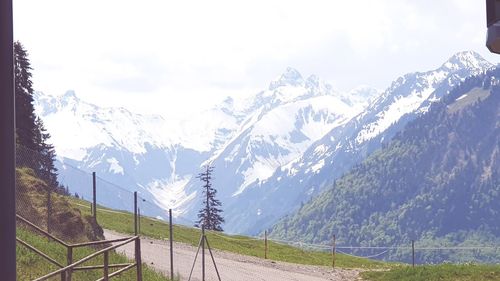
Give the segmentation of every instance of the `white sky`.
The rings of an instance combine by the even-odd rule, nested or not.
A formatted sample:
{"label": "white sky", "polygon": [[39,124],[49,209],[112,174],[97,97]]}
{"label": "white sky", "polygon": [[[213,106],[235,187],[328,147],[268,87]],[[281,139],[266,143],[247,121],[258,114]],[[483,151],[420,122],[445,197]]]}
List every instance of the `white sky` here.
{"label": "white sky", "polygon": [[152,112],[166,114],[189,113],[219,101],[226,95],[237,95],[253,93],[265,88],[289,66],[296,68],[305,76],[316,74],[339,90],[346,91],[359,85],[369,85],[383,90],[397,77],[408,72],[429,70],[437,67],[457,51],[474,50],[495,64],[500,58],[489,53],[484,45],[486,33],[485,1],[473,0],[338,0],[277,1],[271,0],[229,1],[113,0],[14,0],[14,38],[22,42],[29,52],[33,68],[34,89],[57,95],[71,89],[84,99],[103,106],[123,106],[139,112]]}

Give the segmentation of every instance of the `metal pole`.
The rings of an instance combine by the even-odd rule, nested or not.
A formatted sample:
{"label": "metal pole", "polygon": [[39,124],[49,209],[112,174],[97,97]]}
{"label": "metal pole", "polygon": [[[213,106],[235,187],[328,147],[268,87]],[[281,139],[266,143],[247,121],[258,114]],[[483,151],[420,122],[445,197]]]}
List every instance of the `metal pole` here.
{"label": "metal pole", "polygon": [[173,255],[173,230],[172,213],[172,209],[169,209],[169,233],[170,251],[170,272],[171,280],[174,280],[174,275],[173,268],[174,270],[173,262],[174,264]]}
{"label": "metal pole", "polygon": [[94,172],[92,173],[93,181],[93,215],[95,220],[97,221],[96,216],[97,212],[96,203],[96,173]]}
{"label": "metal pole", "polygon": [[268,246],[267,235],[267,229],[265,232],[265,259],[267,259]]}
{"label": "metal pole", "polygon": [[205,238],[206,240],[205,233],[205,228],[203,224],[202,226],[202,281],[205,281]]}
{"label": "metal pole", "polygon": [[0,177],[2,180],[2,188],[0,188],[0,219],[2,222],[2,229],[0,232],[0,247],[1,251],[0,258],[3,262],[0,268],[0,274],[3,280],[16,280],[16,242],[15,238],[16,234],[15,211],[15,112],[13,54],[13,33],[12,10],[12,0],[0,1],[0,33],[2,37],[0,41],[1,48],[0,59],[0,125],[1,129],[0,140],[0,154],[3,158],[0,162]]}
{"label": "metal pole", "polygon": [[216,273],[219,281],[221,281],[220,275],[214,258],[213,254],[211,250],[211,247],[210,247],[208,239],[206,239],[207,247],[208,249],[213,262]]}
{"label": "metal pole", "polygon": [[336,252],[336,236],[334,233],[333,237],[333,241],[332,256],[332,267],[335,268],[335,264]]}
{"label": "metal pole", "polygon": [[138,233],[138,214],[137,197],[137,192],[134,192],[134,233],[137,237]]}
{"label": "metal pole", "polygon": [[192,276],[192,275],[195,265],[199,252],[200,248],[201,248],[201,244],[203,240],[203,235],[201,235],[199,243],[196,254],[195,255],[195,256],[191,270],[189,276],[188,281],[190,281]]}
{"label": "metal pole", "polygon": [[415,267],[415,251],[414,244],[414,240],[412,240],[412,267]]}

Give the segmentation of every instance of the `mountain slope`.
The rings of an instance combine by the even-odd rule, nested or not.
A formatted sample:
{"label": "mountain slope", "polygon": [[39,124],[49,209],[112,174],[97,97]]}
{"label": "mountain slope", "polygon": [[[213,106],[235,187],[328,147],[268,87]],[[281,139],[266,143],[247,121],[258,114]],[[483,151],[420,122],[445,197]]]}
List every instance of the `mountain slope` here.
{"label": "mountain slope", "polygon": [[334,180],[388,141],[410,121],[428,110],[430,105],[446,95],[455,86],[468,77],[485,71],[492,66],[479,55],[473,52],[462,52],[454,55],[440,67],[432,71],[411,73],[400,77],[362,112],[343,125],[333,129],[307,149],[300,158],[279,169],[270,177],[266,181],[250,186],[248,194],[242,195],[241,204],[236,207],[234,221],[244,221],[245,224],[231,230],[237,232],[258,233],[286,214],[297,209],[300,205],[332,184]]}
{"label": "mountain slope", "polygon": [[[412,239],[424,243],[452,243],[456,244],[489,243],[498,244],[500,232],[498,217],[500,212],[500,136],[500,82],[496,77],[500,77],[500,68],[485,75],[479,75],[468,79],[450,93],[446,98],[432,106],[428,113],[413,121],[385,147],[377,151],[335,182],[333,186],[300,208],[298,212],[283,219],[272,229],[272,236],[287,239],[305,239],[312,242],[328,242],[335,233],[340,244],[349,245],[371,245],[388,246],[396,244],[407,244]],[[427,253],[420,253],[419,260],[432,261],[452,260],[467,261],[477,259],[485,261],[497,259],[499,254],[481,255],[485,253]],[[401,258],[394,254],[388,258]]]}

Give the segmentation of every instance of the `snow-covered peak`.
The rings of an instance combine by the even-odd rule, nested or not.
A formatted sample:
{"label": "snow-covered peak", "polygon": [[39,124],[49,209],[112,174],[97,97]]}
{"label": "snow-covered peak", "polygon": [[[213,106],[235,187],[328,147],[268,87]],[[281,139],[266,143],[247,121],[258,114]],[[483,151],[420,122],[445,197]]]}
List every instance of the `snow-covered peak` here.
{"label": "snow-covered peak", "polygon": [[439,68],[431,71],[410,73],[403,76],[394,81],[388,89],[372,103],[368,109],[360,117],[360,122],[364,122],[363,128],[359,133],[355,143],[359,144],[372,139],[387,129],[404,115],[409,114],[419,114],[427,112],[431,104],[446,95],[450,90],[468,77],[485,71],[492,67],[492,64],[485,60],[478,54],[472,51],[464,51],[454,55],[449,59]]}
{"label": "snow-covered peak", "polygon": [[329,94],[333,92],[333,87],[329,84],[320,79],[319,77],[313,74],[308,77],[305,82],[305,87],[314,93],[324,93]]}
{"label": "snow-covered peak", "polygon": [[442,65],[441,68],[442,69],[450,71],[455,71],[461,69],[477,70],[478,69],[484,70],[492,67],[493,65],[487,61],[480,55],[473,51],[463,51],[455,54]]}
{"label": "snow-covered peak", "polygon": [[184,148],[200,151],[211,151],[224,142],[237,127],[238,120],[234,117],[230,99],[225,101],[220,107],[205,111],[187,120],[181,119],[166,119],[159,115],[144,115],[131,112],[123,108],[101,107],[79,99],[73,91],[68,91],[65,95],[53,96],[39,92],[34,95],[34,104],[37,115],[43,119],[47,128],[51,133],[53,142],[56,147],[58,154],[80,161],[85,155],[86,150],[98,146],[113,147],[120,150],[125,150],[137,154],[147,153],[147,147],[167,148],[182,144]]}
{"label": "snow-covered peak", "polygon": [[363,108],[367,106],[376,98],[380,95],[380,91],[374,88],[367,86],[363,85],[355,88],[348,92],[341,95],[341,100],[350,106]]}
{"label": "snow-covered peak", "polygon": [[306,80],[306,87],[309,88],[316,88],[320,87],[321,83],[320,79],[317,75],[311,74]]}
{"label": "snow-covered peak", "polygon": [[87,106],[91,106],[92,105],[86,104],[79,99],[76,94],[73,90],[69,90],[63,95],[58,96],[54,96],[47,94],[38,91],[34,93],[34,104],[39,114],[43,116],[47,115],[52,114],[59,111],[64,108],[70,108],[75,111],[78,106],[83,103]]}
{"label": "snow-covered peak", "polygon": [[65,94],[61,96],[61,99],[74,99],[78,100],[78,96],[77,98],[76,94],[74,90],[67,90]]}
{"label": "snow-covered peak", "polygon": [[376,89],[372,87],[364,85],[361,85],[351,90],[349,93],[350,96],[357,97],[369,100],[374,98],[378,96],[380,94],[379,90]]}
{"label": "snow-covered peak", "polygon": [[270,83],[269,88],[271,91],[283,86],[302,86],[304,85],[304,81],[300,73],[295,69],[291,67],[288,67],[284,73],[279,77]]}

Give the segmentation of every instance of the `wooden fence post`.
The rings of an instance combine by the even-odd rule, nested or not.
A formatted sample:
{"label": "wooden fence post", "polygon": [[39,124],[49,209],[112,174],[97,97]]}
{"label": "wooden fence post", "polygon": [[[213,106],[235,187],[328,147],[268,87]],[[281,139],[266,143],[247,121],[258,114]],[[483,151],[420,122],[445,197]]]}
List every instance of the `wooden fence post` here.
{"label": "wooden fence post", "polygon": [[169,209],[169,233],[170,251],[170,271],[171,280],[174,280],[174,269],[173,262],[174,264],[173,257],[173,230],[172,213],[172,209]]}
{"label": "wooden fence post", "polygon": [[97,221],[96,214],[97,214],[96,201],[96,173],[94,172],[92,173],[93,181],[93,216],[95,221]]}
{"label": "wooden fence post", "polygon": [[138,233],[138,214],[137,197],[137,192],[134,192],[134,233],[137,237]]}
{"label": "wooden fence post", "polygon": [[109,253],[107,250],[105,253],[104,251],[103,263],[104,261],[103,268],[103,272],[104,276],[103,277],[103,281],[109,281]]}
{"label": "wooden fence post", "polygon": [[135,241],[135,255],[136,265],[137,281],[142,281],[142,267],[141,248],[140,239],[138,236]]}
{"label": "wooden fence post", "polygon": [[[142,281],[142,267],[141,250],[140,239],[138,236],[135,241],[135,255],[137,269],[136,267],[137,278],[137,281]],[[134,232],[137,237],[138,235],[138,211],[137,196],[137,192],[134,192]]]}
{"label": "wooden fence post", "polygon": [[138,234],[142,233],[141,232],[141,215],[140,208],[138,208]]}
{"label": "wooden fence post", "polygon": [[[68,246],[67,249],[67,265],[69,265],[73,263],[73,248],[70,246]],[[72,270],[70,269],[69,268],[66,272],[66,281],[71,281],[72,277]]]}
{"label": "wooden fence post", "polygon": [[268,249],[268,243],[267,234],[267,230],[265,230],[265,259],[267,259]]}
{"label": "wooden fence post", "polygon": [[334,233],[333,237],[333,241],[332,254],[332,268],[335,268],[336,251],[336,236]]}
{"label": "wooden fence post", "polygon": [[415,267],[415,253],[414,240],[412,240],[412,267]]}

